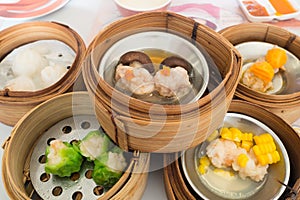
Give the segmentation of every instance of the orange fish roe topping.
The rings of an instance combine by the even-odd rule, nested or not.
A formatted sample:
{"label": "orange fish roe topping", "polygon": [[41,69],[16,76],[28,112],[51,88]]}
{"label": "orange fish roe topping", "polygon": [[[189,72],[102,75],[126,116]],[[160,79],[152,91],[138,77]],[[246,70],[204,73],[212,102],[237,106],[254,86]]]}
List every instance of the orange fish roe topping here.
{"label": "orange fish roe topping", "polygon": [[133,78],[134,78],[134,74],[132,69],[128,69],[130,70],[126,70],[125,75],[125,79],[129,81]]}
{"label": "orange fish roe topping", "polygon": [[159,72],[163,75],[166,76],[170,76],[170,67],[164,66],[163,65],[163,69]]}

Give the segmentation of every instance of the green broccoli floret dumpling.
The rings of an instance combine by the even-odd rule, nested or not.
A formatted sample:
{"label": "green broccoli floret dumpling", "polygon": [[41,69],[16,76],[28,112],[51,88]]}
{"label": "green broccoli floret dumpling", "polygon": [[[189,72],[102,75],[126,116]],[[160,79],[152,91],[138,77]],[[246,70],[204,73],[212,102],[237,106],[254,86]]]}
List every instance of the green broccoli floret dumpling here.
{"label": "green broccoli floret dumpling", "polygon": [[94,162],[95,165],[92,176],[94,181],[99,185],[109,188],[111,187],[119,180],[123,173],[127,165],[126,159],[125,158],[121,149],[117,147],[115,147],[109,152],[107,152],[103,154],[100,158],[101,159],[96,159]]}
{"label": "green broccoli floret dumpling", "polygon": [[83,159],[81,155],[74,149],[72,145],[66,142],[63,142],[59,140],[54,140],[50,142],[50,147],[49,145],[46,149],[46,154],[45,152],[46,158],[45,169],[46,173],[57,175],[61,177],[64,177],[71,176],[72,173],[80,171],[81,166]]}
{"label": "green broccoli floret dumpling", "polygon": [[76,145],[78,149],[82,156],[86,157],[88,160],[92,161],[101,156],[103,153],[108,151],[109,146],[111,143],[111,142],[107,135],[106,135],[98,130],[97,130],[89,132],[81,141],[79,141]]}

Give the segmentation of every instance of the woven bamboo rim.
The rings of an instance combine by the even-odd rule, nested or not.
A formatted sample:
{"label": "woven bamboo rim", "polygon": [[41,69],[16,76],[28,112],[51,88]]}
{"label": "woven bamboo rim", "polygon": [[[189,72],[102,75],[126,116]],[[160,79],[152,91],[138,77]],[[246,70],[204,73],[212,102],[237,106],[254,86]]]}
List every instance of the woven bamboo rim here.
{"label": "woven bamboo rim", "polygon": [[[288,185],[292,187],[300,180],[300,165],[299,161],[300,157],[300,154],[298,150],[300,147],[300,138],[294,130],[281,118],[260,106],[247,102],[239,100],[233,100],[229,108],[229,112],[245,114],[254,118],[262,122],[272,129],[278,136],[283,143],[288,153],[290,158],[291,174]],[[201,199],[193,190],[189,185],[187,181],[184,176],[179,159],[180,154],[177,153],[173,154],[169,154],[164,156],[164,163],[166,164],[176,160],[176,161],[164,168],[164,182],[166,190],[167,195],[169,200],[192,200]],[[287,189],[282,196],[282,200],[286,196],[289,191]]]}
{"label": "woven bamboo rim", "polygon": [[[63,94],[53,98],[39,105],[24,116],[15,126],[10,137],[3,146],[4,150],[2,165],[3,182],[8,194],[11,199],[30,199],[34,191],[32,184],[30,184],[29,166],[31,154],[37,140],[44,132],[56,123],[66,118],[81,115],[95,115],[87,92],[73,92],[71,93]],[[150,159],[149,154],[135,152],[129,166],[115,186],[114,186],[102,196],[98,199],[140,199],[142,196],[147,182],[148,170]]]}
{"label": "woven bamboo rim", "polygon": [[73,90],[74,85],[76,82],[76,90],[84,90],[84,85],[81,70],[81,64],[86,48],[84,42],[76,32],[67,26],[53,22],[28,22],[13,26],[2,31],[0,33],[1,46],[0,59],[1,60],[14,49],[20,46],[40,40],[57,40],[64,43],[73,49],[76,54],[75,59],[71,67],[65,75],[56,83],[49,87],[39,91],[29,92],[1,90],[0,93],[0,112],[1,110],[0,122],[10,125],[15,125],[18,120],[28,111],[40,103],[62,93]]}
{"label": "woven bamboo rim", "polygon": [[[95,104],[96,112],[100,122],[108,134],[122,149],[127,150],[132,149],[144,152],[158,152],[163,153],[172,152],[176,152],[198,144],[201,142],[221,123],[233,96],[237,84],[241,63],[241,59],[238,53],[229,42],[217,33],[203,25],[199,24],[192,19],[170,12],[148,12],[122,19],[108,26],[98,34],[88,48],[83,69],[83,76],[90,95]],[[183,105],[165,105],[156,107],[152,104],[135,99],[115,90],[99,76],[98,69],[99,63],[103,54],[116,39],[110,39],[110,36],[125,32],[136,33],[144,30],[164,30],[168,32],[178,32],[184,36],[193,39],[202,45],[212,58],[218,67],[217,73],[221,73],[222,77],[222,82],[217,82],[214,76],[210,75],[210,85],[217,84],[214,90],[207,94],[196,102]],[[152,130],[159,130],[155,136]],[[151,108],[151,116],[148,115]],[[101,48],[96,47],[101,44]]]}
{"label": "woven bamboo rim", "polygon": [[[233,45],[236,45],[243,42],[254,41],[259,41],[271,43],[275,44],[293,53],[296,57],[300,58],[300,37],[280,27],[274,25],[262,23],[249,23],[245,24],[241,24],[226,28],[220,31],[221,35],[228,39]],[[280,95],[269,95],[257,92],[248,88],[239,83],[236,92],[236,96],[244,100],[252,102],[262,106],[268,109],[282,117],[286,120],[291,123],[300,117],[300,92],[296,92],[292,94]]]}

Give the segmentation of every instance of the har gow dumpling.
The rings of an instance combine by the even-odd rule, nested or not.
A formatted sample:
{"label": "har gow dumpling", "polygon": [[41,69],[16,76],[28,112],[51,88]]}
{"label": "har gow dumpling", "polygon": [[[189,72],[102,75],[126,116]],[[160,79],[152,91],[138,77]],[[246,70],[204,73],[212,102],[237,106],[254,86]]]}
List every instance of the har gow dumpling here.
{"label": "har gow dumpling", "polygon": [[48,60],[36,51],[32,49],[25,49],[22,51],[18,52],[13,62],[12,69],[12,70],[16,77],[17,76],[28,76],[30,77],[37,73],[44,67],[48,65]]}
{"label": "har gow dumpling", "polygon": [[24,76],[19,76],[13,79],[8,81],[5,87],[6,88],[12,91],[32,91],[36,90],[36,87],[33,81],[30,77]]}
{"label": "har gow dumpling", "polygon": [[59,65],[55,65],[51,66],[48,66],[44,68],[41,72],[41,78],[44,83],[45,83],[45,87],[47,87],[53,84],[59,80],[61,78],[62,78],[67,71],[67,68]]}

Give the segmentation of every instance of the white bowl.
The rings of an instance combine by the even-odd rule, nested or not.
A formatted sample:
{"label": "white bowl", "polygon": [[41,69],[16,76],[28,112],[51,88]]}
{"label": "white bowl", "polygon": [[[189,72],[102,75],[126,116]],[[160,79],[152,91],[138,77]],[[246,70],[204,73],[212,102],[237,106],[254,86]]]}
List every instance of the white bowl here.
{"label": "white bowl", "polygon": [[114,0],[115,4],[116,4],[118,9],[123,16],[128,16],[136,14],[142,12],[152,11],[167,10],[167,9],[171,3],[171,0]]}
{"label": "white bowl", "polygon": [[[280,72],[276,73],[272,81],[274,89],[267,91],[267,94],[278,95],[292,94],[300,91],[300,82],[298,81],[300,78],[300,61],[295,55],[283,48],[277,46],[277,48],[283,49],[286,53],[288,58],[286,63],[284,66],[286,70],[284,72]],[[244,62],[242,71],[244,71],[250,66],[248,65],[252,63],[257,59],[266,56],[268,50],[274,48],[275,44],[265,42],[252,41],[248,42],[240,43],[234,47],[240,52]]]}
{"label": "white bowl", "polygon": [[[194,92],[189,93],[189,94],[177,100],[182,104],[194,102],[198,100],[204,93],[207,87],[209,80],[209,70],[207,62],[203,51],[188,40],[180,36],[175,34],[162,31],[146,31],[138,33],[132,34],[121,39],[112,45],[105,53],[100,62],[99,71],[100,76],[113,87],[115,86],[113,82],[113,73],[109,72],[115,67],[118,62],[120,57],[125,53],[129,51],[142,51],[148,49],[158,49],[164,51],[166,51],[179,56],[183,58],[191,64],[193,68],[193,80],[192,84],[194,88]],[[164,99],[161,98],[157,100],[156,99],[152,100],[152,98],[148,99],[141,99],[144,97],[140,97],[140,99],[145,101],[154,103],[163,104],[173,104],[173,100],[168,98]]]}

